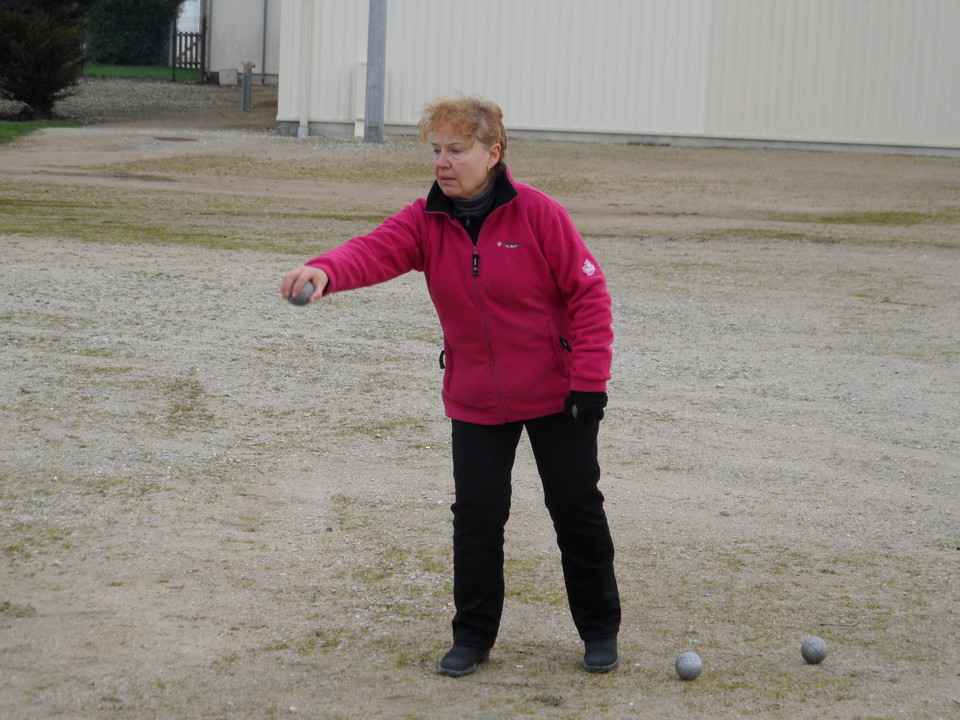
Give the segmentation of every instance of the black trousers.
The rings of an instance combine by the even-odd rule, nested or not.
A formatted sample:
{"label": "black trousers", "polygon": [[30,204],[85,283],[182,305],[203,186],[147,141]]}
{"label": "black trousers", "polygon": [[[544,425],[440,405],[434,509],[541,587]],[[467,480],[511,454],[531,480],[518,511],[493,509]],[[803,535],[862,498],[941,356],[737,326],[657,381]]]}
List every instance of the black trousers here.
{"label": "black trousers", "polygon": [[453,510],[454,588],[455,615],[452,623],[454,644],[487,649],[493,645],[498,632],[504,601],[504,530],[510,510],[512,470],[522,430],[526,428],[543,486],[545,502],[555,527],[568,599],[575,626],[584,641],[605,639],[617,635],[621,617],[619,596],[614,570],[614,549],[598,485],[600,470],[597,458],[598,422],[588,429],[575,427],[572,419],[562,413],[532,420],[491,426],[452,421],[453,468],[456,494]]}

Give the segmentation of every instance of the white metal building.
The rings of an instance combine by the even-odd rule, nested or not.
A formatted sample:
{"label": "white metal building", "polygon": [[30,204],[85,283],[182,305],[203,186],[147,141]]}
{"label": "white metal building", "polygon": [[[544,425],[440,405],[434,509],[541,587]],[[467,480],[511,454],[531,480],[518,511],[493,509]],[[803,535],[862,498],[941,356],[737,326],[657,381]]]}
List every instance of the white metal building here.
{"label": "white metal building", "polygon": [[[194,0],[198,3],[200,16],[205,16],[207,21],[207,68],[216,74],[226,70],[242,73],[245,62],[254,65],[253,73],[256,83],[276,86],[279,76],[281,1],[277,0]],[[360,0],[353,3],[360,10],[366,11],[366,1]]]}
{"label": "white metal building", "polygon": [[[413,132],[423,103],[441,95],[462,92],[486,96],[501,104],[511,134],[678,144],[814,144],[818,147],[960,155],[960,0],[483,0],[388,0],[386,59],[385,123],[388,134]],[[281,0],[278,122],[292,134],[354,134],[363,116],[368,9],[367,0]]]}

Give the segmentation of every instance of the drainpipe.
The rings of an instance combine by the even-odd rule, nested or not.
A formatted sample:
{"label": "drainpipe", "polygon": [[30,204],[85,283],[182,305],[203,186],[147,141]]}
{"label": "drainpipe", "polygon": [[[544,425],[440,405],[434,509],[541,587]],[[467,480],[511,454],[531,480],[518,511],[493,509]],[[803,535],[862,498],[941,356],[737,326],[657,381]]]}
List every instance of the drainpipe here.
{"label": "drainpipe", "polygon": [[261,71],[261,86],[265,85],[266,65],[267,41],[268,13],[268,0],[263,0],[263,21],[262,36]]}

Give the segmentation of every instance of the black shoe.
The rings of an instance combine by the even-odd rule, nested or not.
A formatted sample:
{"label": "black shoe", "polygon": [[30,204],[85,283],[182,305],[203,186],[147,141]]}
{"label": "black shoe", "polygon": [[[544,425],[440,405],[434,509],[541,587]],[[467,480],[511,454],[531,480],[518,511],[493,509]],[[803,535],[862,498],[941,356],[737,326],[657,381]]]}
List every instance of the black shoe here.
{"label": "black shoe", "polygon": [[478,664],[486,660],[489,655],[489,649],[483,649],[455,644],[442,659],[438,668],[438,673],[450,677],[461,677],[473,673],[477,668]]}
{"label": "black shoe", "polygon": [[609,672],[617,668],[619,663],[617,648],[617,637],[601,640],[585,641],[585,650],[583,664],[586,671],[594,673],[604,673]]}

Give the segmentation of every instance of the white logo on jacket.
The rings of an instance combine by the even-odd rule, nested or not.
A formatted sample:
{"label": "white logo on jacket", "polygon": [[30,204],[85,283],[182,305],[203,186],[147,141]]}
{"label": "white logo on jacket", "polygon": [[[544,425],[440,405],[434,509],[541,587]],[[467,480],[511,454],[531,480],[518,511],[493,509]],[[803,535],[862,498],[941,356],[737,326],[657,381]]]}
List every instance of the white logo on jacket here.
{"label": "white logo on jacket", "polygon": [[589,277],[594,275],[596,271],[596,266],[588,259],[586,259],[583,264],[582,269],[585,275]]}

